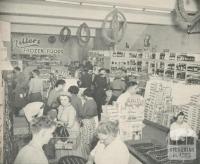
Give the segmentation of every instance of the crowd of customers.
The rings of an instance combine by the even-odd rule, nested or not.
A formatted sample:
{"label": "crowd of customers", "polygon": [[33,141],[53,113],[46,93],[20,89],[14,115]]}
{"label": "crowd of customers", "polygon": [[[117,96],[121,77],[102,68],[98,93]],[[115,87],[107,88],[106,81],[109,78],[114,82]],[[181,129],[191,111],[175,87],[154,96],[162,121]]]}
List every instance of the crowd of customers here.
{"label": "crowd of customers", "polygon": [[[98,129],[96,120],[101,121],[102,106],[106,104],[111,104],[116,101],[121,94],[125,92],[129,83],[126,76],[124,76],[124,70],[119,70],[111,83],[108,70],[100,68],[98,74],[94,74],[91,70],[84,68],[81,70],[79,69],[77,73],[78,80],[77,85],[70,86],[67,91],[64,90],[66,83],[64,79],[59,79],[53,82],[50,90],[47,99],[44,98],[43,87],[43,83],[40,77],[40,71],[36,69],[31,72],[31,78],[25,82],[23,75],[18,67],[16,67],[14,72],[15,76],[13,82],[14,103],[15,108],[14,112],[17,117],[21,109],[26,110],[25,116],[29,116],[29,123],[33,138],[29,144],[20,151],[14,163],[17,164],[23,160],[26,161],[22,156],[24,151],[29,150],[34,152],[36,148],[41,151],[41,147],[47,142],[48,138],[41,139],[42,143],[36,143],[36,138],[40,138],[44,128],[49,137],[51,134],[53,128],[56,136],[68,137],[75,131],[81,135],[81,142],[85,147],[87,151],[88,157],[82,157],[88,160],[88,164],[94,162],[97,164],[106,164],[106,161],[110,160],[109,164],[119,163],[128,164],[129,154],[127,148],[117,135],[119,130],[117,123],[109,122],[104,122],[99,124]],[[39,102],[43,102],[37,110],[32,111],[27,109],[27,103],[32,105],[33,109],[35,104]],[[46,159],[41,152],[39,161],[43,161],[44,164],[47,163]],[[99,141],[93,152],[92,150],[96,144],[93,144],[95,136]],[[107,90],[112,90],[112,96],[108,99]],[[46,123],[48,119],[56,123],[54,128],[54,124]],[[85,88],[80,96],[80,88]],[[118,158],[114,158],[114,154],[119,154]],[[104,149],[110,144],[111,149]],[[18,97],[20,102],[16,102]],[[122,150],[119,150],[118,144]],[[43,113],[41,117],[41,109]],[[101,160],[100,156],[104,156]],[[132,84],[137,86],[137,83]],[[33,121],[37,121],[34,124]],[[30,157],[30,154],[26,155]],[[108,159],[113,157],[113,159]],[[16,104],[20,103],[20,105]]]}

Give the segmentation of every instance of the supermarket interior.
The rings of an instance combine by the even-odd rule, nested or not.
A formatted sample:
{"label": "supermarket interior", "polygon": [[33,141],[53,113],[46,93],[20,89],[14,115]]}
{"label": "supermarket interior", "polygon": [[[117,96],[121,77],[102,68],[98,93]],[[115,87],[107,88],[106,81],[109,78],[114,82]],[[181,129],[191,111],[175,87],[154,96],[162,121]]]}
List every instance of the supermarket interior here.
{"label": "supermarket interior", "polygon": [[200,164],[200,0],[80,0],[0,0],[0,7],[0,107],[0,164]]}

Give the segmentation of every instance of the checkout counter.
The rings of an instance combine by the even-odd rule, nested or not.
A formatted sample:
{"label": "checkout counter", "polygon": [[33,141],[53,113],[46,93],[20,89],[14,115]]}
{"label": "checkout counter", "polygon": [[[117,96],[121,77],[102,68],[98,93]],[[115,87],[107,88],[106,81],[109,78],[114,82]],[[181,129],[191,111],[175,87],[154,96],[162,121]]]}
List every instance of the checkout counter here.
{"label": "checkout counter", "polygon": [[[145,127],[143,129],[143,136],[142,140],[136,141],[132,140],[126,141],[126,143],[130,152],[135,158],[143,164],[193,164],[200,164],[200,141],[198,140],[197,139],[196,146],[196,159],[194,160],[184,160],[186,161],[180,160],[169,160],[168,156],[167,141],[167,140],[169,129],[165,127],[152,122],[147,120],[144,120]],[[132,164],[136,164],[138,163],[134,163]]]}

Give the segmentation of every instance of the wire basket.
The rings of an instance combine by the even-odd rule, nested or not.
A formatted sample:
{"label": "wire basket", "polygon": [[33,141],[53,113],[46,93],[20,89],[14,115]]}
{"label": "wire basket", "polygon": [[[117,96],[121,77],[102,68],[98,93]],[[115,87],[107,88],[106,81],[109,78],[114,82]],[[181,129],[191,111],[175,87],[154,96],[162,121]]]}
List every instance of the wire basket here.
{"label": "wire basket", "polygon": [[53,139],[55,143],[55,149],[58,150],[73,150],[77,148],[80,143],[81,136],[79,131],[69,131],[69,136],[67,137],[53,137]]}

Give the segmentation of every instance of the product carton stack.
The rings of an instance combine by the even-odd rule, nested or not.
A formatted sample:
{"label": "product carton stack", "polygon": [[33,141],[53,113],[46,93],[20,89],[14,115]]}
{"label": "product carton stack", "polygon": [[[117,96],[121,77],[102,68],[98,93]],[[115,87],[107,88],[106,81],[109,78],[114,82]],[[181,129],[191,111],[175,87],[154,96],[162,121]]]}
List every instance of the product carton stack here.
{"label": "product carton stack", "polygon": [[140,105],[142,106],[137,106],[137,107],[129,104],[126,106],[122,108],[120,108],[118,104],[115,103],[114,105],[107,105],[103,106],[102,120],[109,120],[113,121],[118,120],[119,122],[120,133],[120,137],[124,140],[129,140],[133,139],[133,136],[137,133],[141,134],[142,133],[143,123],[142,124],[144,117],[144,104]]}
{"label": "product carton stack", "polygon": [[109,120],[113,121],[118,120],[119,120],[119,110],[117,105],[106,105],[102,106],[103,113],[101,115],[101,119],[102,121]]}
{"label": "product carton stack", "polygon": [[164,85],[162,82],[156,81],[158,82],[153,82],[148,85],[150,85],[149,89],[150,88],[148,96],[146,96],[145,113],[145,117],[146,119],[157,123],[161,125],[169,127],[170,126],[170,122],[174,115],[172,105],[172,89],[168,86]]}
{"label": "product carton stack", "polygon": [[192,97],[191,95],[190,103],[187,104],[182,106],[182,109],[185,115],[185,119],[188,124],[189,124],[192,129],[196,131],[196,133],[199,133],[200,127],[200,102],[199,104],[200,100],[200,95],[193,95]]}

